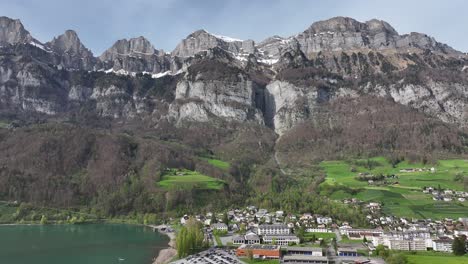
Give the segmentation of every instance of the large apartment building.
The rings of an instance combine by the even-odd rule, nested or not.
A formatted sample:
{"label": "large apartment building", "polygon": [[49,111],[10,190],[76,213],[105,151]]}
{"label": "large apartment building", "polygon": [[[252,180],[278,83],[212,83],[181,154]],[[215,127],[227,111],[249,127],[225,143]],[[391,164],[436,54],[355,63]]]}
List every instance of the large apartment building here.
{"label": "large apartment building", "polygon": [[288,227],[288,226],[280,224],[275,224],[271,225],[260,225],[258,228],[258,235],[288,235],[290,234],[290,230]]}

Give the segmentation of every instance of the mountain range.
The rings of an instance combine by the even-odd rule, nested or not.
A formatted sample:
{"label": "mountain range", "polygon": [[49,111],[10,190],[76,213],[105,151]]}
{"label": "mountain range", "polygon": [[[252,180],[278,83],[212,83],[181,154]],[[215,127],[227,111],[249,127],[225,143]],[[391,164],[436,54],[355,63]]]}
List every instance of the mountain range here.
{"label": "mountain range", "polygon": [[[337,17],[314,23],[302,32],[290,37],[272,36],[258,43],[252,40],[241,40],[197,30],[181,41],[171,53],[159,50],[144,37],[118,40],[99,56],[95,56],[81,41],[73,29],[44,43],[36,39],[25,29],[20,20],[0,16],[0,117],[4,125],[0,134],[0,198],[45,201],[63,205],[98,202],[100,193],[116,193],[133,173],[151,183],[158,177],[145,175],[147,168],[162,173],[166,167],[187,167],[230,182],[226,195],[244,197],[245,192],[236,188],[246,184],[269,189],[275,176],[285,181],[292,171],[310,166],[320,159],[373,155],[404,156],[416,159],[451,155],[462,156],[468,153],[468,55],[421,33],[400,34],[387,22],[374,19],[363,23],[347,17]],[[216,156],[233,164],[229,173],[220,171],[199,159],[200,155]],[[164,192],[154,187],[143,187],[150,194]],[[176,205],[179,198],[165,197]],[[72,183],[72,177],[78,177],[80,184]],[[30,186],[31,181],[44,189]]]}

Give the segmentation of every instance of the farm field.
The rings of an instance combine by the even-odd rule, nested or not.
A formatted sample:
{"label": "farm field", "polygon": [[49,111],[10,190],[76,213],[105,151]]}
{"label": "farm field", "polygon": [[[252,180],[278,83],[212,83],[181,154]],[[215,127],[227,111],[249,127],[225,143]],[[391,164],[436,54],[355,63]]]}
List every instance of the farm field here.
{"label": "farm field", "polygon": [[468,257],[464,256],[456,257],[458,256],[436,256],[416,255],[407,255],[409,264],[429,264],[427,263],[436,264],[464,264],[468,263]]}
{"label": "farm field", "polygon": [[221,160],[210,157],[202,157],[200,158],[206,161],[211,165],[220,169],[225,170],[229,169],[230,165],[229,163]]}
{"label": "farm field", "polygon": [[171,169],[166,173],[164,174],[161,181],[157,183],[160,186],[166,188],[189,188],[215,190],[219,190],[223,188],[225,183],[224,181],[207,176],[195,171],[188,170],[184,169]]}
{"label": "farm field", "polygon": [[[327,177],[324,183],[322,183],[322,190],[333,187],[332,192],[327,194],[333,199],[341,200],[347,198],[356,198],[366,202],[371,201],[380,202],[383,207],[383,212],[392,215],[408,217],[427,218],[431,218],[438,219],[446,217],[456,218],[465,216],[468,216],[468,202],[450,201],[452,202],[436,201],[432,200],[432,195],[422,193],[422,188],[426,186],[439,187],[459,191],[466,191],[463,182],[455,181],[455,175],[459,174],[468,176],[468,161],[464,160],[440,160],[437,165],[410,164],[405,161],[398,164],[394,167],[383,157],[379,157],[368,160],[336,161],[325,161],[320,164],[326,172]],[[376,175],[390,175],[394,174],[398,176],[397,180],[398,184],[379,186],[369,185],[367,181],[358,181],[355,176],[366,172]],[[426,171],[420,172],[400,172],[401,169],[414,168],[425,168],[429,170],[431,167],[435,167],[435,172]]]}

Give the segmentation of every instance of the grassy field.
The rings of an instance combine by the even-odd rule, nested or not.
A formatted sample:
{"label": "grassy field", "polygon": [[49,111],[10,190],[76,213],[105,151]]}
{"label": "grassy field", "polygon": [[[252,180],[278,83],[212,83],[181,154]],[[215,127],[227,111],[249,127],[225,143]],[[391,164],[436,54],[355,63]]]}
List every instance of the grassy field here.
{"label": "grassy field", "polygon": [[[325,161],[321,163],[327,174],[327,178],[323,185],[347,187],[342,189],[339,188],[330,195],[332,199],[341,199],[354,197],[360,200],[367,201],[375,201],[383,204],[383,211],[388,214],[399,216],[426,218],[439,218],[450,217],[455,218],[464,216],[468,216],[468,202],[459,202],[455,201],[449,202],[433,201],[431,195],[422,193],[422,187],[427,186],[446,188],[454,190],[464,190],[463,184],[454,180],[456,174],[468,175],[468,161],[464,160],[440,160],[437,165],[410,164],[404,161],[398,164],[394,167],[385,159],[381,157],[371,159],[374,165],[370,169],[364,166],[367,160],[341,161]],[[376,186],[370,185],[365,181],[358,181],[355,177],[362,172],[369,172],[375,175],[381,174],[388,175],[395,174],[399,176],[398,180],[398,184],[383,186]],[[428,171],[423,172],[405,173],[400,173],[400,170],[406,168],[425,168],[429,168],[433,167],[437,170],[433,173]],[[357,190],[357,193],[351,195],[345,188]]]}
{"label": "grassy field", "polygon": [[215,167],[219,168],[223,170],[225,170],[229,169],[230,165],[229,163],[218,159],[205,157],[200,158],[206,161],[211,165]]}
{"label": "grassy field", "polygon": [[333,238],[336,238],[336,234],[332,232],[327,233],[319,232],[308,232],[304,234],[305,239],[306,238],[312,238],[315,234],[315,236],[318,240],[320,238],[324,239],[329,240]]}
{"label": "grassy field", "polygon": [[363,240],[353,240],[349,239],[346,235],[343,235],[341,240],[338,242],[341,244],[362,244],[363,242]]}
{"label": "grassy field", "polygon": [[162,178],[158,185],[165,188],[171,188],[178,187],[187,188],[206,189],[219,190],[224,187],[224,181],[207,176],[195,171],[176,169],[170,169]]}
{"label": "grassy field", "polygon": [[466,256],[456,257],[458,256],[435,256],[415,255],[407,255],[409,264],[429,264],[427,263],[434,264],[464,264],[468,263],[468,257]]}

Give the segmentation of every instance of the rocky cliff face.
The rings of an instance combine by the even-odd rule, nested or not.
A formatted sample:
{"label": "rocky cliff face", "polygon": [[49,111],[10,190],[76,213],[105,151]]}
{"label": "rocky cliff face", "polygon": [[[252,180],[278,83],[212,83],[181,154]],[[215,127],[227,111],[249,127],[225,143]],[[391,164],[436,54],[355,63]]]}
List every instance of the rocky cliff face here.
{"label": "rocky cliff face", "polygon": [[241,68],[240,64],[236,63],[229,53],[219,48],[216,48],[196,57],[191,63],[183,77],[177,84],[175,96],[175,100],[171,105],[169,114],[171,119],[178,123],[186,121],[206,122],[213,118],[218,118],[230,121],[244,122],[247,121],[253,121],[263,124],[263,119],[261,111],[256,104],[256,90],[260,89]]}
{"label": "rocky cliff face", "polygon": [[20,20],[16,19],[12,19],[7,17],[2,16],[0,19],[0,43],[10,44],[25,43],[30,43],[33,39],[29,32],[24,28]]}
{"label": "rocky cliff face", "polygon": [[0,50],[0,109],[7,111],[37,112],[49,115],[64,115],[85,110],[104,117],[130,119],[149,116],[153,122],[171,122],[179,125],[189,122],[209,122],[216,120],[235,122],[249,122],[268,126],[280,135],[300,124],[314,118],[315,114],[326,105],[347,98],[366,96],[382,98],[410,107],[446,122],[468,128],[468,60],[466,55],[438,42],[426,35],[418,33],[399,35],[396,30],[384,21],[372,20],[362,23],[353,19],[340,17],[314,23],[304,32],[289,38],[274,36],[256,45],[253,41],[243,41],[211,34],[203,30],[196,31],[183,40],[171,54],[158,50],[144,37],[120,40],[97,58],[83,45],[75,32],[70,30],[43,45],[31,37],[19,21],[2,17],[0,21],[0,42],[4,43]]}
{"label": "rocky cliff face", "polygon": [[151,73],[156,73],[165,72],[171,70],[177,70],[176,67],[175,62],[162,51],[156,50],[150,42],[144,37],[118,40],[112,47],[104,52],[99,58],[100,61],[104,70],[111,70],[115,72],[130,73],[146,72]]}
{"label": "rocky cliff face", "polygon": [[406,53],[410,50],[429,50],[453,56],[459,56],[463,54],[446,45],[438,42],[433,38],[424,34],[412,32],[411,34],[399,35],[393,27],[384,21],[374,19],[363,23],[347,17],[336,17],[328,20],[313,23],[308,29],[301,33],[288,38],[274,37],[261,42],[258,46],[259,50],[275,58],[281,55],[279,51],[287,47],[290,41],[295,40],[298,42],[303,53],[310,57],[317,53],[322,52],[368,50],[378,50],[382,52],[385,50],[389,50]]}

